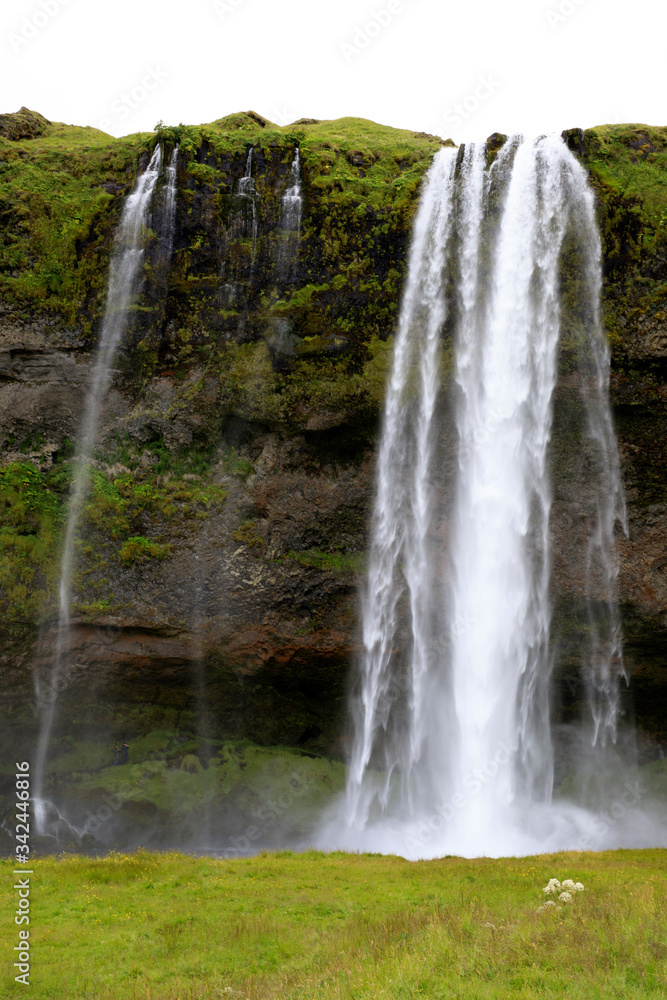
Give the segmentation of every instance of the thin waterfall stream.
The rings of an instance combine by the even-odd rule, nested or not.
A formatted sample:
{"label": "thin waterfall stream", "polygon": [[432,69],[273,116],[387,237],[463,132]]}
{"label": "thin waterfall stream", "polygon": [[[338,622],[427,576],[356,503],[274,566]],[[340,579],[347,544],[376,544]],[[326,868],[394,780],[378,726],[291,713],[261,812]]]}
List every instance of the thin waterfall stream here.
{"label": "thin waterfall stream", "polygon": [[[58,692],[64,683],[70,631],[72,591],[77,535],[88,491],[89,469],[99,433],[102,404],[110,383],[115,356],[127,326],[130,308],[140,289],[150,208],[162,164],[162,148],[157,145],[147,167],[138,177],[134,189],[125,202],[116,235],[109,273],[107,298],[97,354],[88,391],[78,443],[74,478],[71,491],[60,569],[58,623],[50,671],[48,692],[37,691],[38,702],[45,706],[42,712],[35,764],[34,796],[36,805],[37,832],[44,833],[47,817],[43,801],[44,775],[48,746],[57,710]],[[177,149],[173,151],[167,174],[165,220],[165,234],[171,254],[175,209]]]}
{"label": "thin waterfall stream", "polygon": [[294,148],[294,156],[290,169],[286,188],[281,197],[280,206],[280,224],[281,236],[280,251],[278,263],[278,276],[281,281],[288,281],[294,278],[297,262],[300,239],[302,208],[303,199],[302,193],[299,146]]}
{"label": "thin waterfall stream", "polygon": [[[589,694],[588,719],[581,722],[594,749],[615,743],[623,668],[616,584],[618,565],[613,533],[626,525],[618,456],[608,396],[609,354],[600,320],[601,253],[592,194],[584,170],[558,136],[524,141],[518,136],[507,141],[488,170],[485,144],[439,150],[428,172],[416,217],[380,444],[367,578],[362,597],[363,651],[352,705],[353,729],[347,790],[342,812],[322,828],[326,843],[424,858],[441,854],[515,854],[572,847],[591,827],[591,815],[578,805],[553,800],[554,764],[550,698],[553,657],[550,530],[553,492],[550,453],[562,318],[560,262],[565,251],[575,255],[578,278],[579,371],[593,502],[585,574],[589,622],[587,648],[581,648],[581,669]],[[442,405],[443,332],[447,329],[453,339],[453,404],[458,441],[451,507],[444,515],[438,454],[447,418]]]}

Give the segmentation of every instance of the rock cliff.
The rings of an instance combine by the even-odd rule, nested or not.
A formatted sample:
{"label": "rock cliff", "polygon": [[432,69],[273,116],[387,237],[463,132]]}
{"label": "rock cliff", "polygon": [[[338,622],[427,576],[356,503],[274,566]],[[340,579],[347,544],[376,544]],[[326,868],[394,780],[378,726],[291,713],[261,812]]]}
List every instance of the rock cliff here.
{"label": "rock cliff", "polygon": [[[442,140],[354,119],[275,126],[254,112],[232,115],[208,125],[167,127],[117,140],[94,130],[54,124],[25,109],[0,118],[0,595],[3,614],[0,693],[5,759],[30,758],[40,706],[57,696],[58,712],[49,759],[50,789],[115,789],[105,766],[113,741],[124,738],[147,753],[161,747],[169,769],[186,761],[231,760],[229,745],[245,741],[344,760],[346,688],[358,643],[358,586],[363,573],[379,420],[414,213],[424,172]],[[604,256],[604,315],[612,351],[612,394],[628,502],[628,538],[620,537],[621,589],[630,687],[626,706],[637,717],[646,758],[667,735],[665,640],[667,625],[666,431],[667,425],[667,129],[625,125],[566,131],[563,137],[588,168],[597,197]],[[179,147],[176,222],[170,266],[159,254],[160,198],[158,193],[143,284],[107,401],[77,560],[71,651],[58,693],[49,690],[48,665],[54,638],[58,551],[87,378],[99,331],[113,234],[123,202],[156,142]],[[583,627],[579,532],[584,526],[586,468],[574,460],[573,438],[581,434],[577,373],[565,337],[557,393],[553,454],[555,559],[553,573],[558,644],[556,722],[565,724],[582,706],[573,639]],[[280,227],[280,207],[296,145],[300,151],[304,205],[297,254]],[[442,445],[441,468],[445,491],[454,463],[454,435]],[[255,195],[239,196],[250,148]],[[449,406],[450,344],[445,348],[442,407]]]}

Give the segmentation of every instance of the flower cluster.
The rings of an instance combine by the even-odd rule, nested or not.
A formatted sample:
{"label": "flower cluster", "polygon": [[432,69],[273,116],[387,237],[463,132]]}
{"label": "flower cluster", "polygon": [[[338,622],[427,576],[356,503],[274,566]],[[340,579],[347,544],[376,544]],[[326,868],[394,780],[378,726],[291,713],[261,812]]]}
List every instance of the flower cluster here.
{"label": "flower cluster", "polygon": [[[558,900],[563,903],[571,903],[573,898],[572,893],[584,891],[584,885],[580,882],[575,882],[571,879],[567,879],[561,882],[553,877],[542,890],[545,895],[558,895]],[[537,912],[541,912],[557,905],[554,900],[548,899],[543,905],[539,907]]]}

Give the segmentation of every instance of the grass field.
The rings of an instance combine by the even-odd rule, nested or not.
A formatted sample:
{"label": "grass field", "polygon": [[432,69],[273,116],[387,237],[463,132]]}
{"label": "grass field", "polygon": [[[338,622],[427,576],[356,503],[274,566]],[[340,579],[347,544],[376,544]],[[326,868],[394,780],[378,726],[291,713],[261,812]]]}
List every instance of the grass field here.
{"label": "grass field", "polygon": [[[4,861],[2,938],[6,943],[0,997],[178,1000],[288,998],[435,998],[642,998],[667,996],[667,850],[580,853],[516,859],[445,859],[415,863],[385,856],[284,852],[234,860],[141,852],[98,859],[70,856],[32,862],[30,919],[31,973],[29,989],[15,982],[10,968],[19,933],[13,917],[17,902],[12,861]],[[572,902],[537,913],[545,898],[541,890],[551,877],[581,880],[586,890],[575,894]]]}

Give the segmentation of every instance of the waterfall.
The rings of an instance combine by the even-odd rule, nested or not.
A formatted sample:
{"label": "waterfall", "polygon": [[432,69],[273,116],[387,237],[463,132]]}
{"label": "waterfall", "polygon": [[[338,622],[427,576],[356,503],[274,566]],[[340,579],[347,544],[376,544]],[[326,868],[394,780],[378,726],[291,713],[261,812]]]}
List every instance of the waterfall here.
{"label": "waterfall", "polygon": [[300,156],[298,145],[294,150],[294,156],[288,178],[288,185],[281,199],[281,226],[284,230],[300,232],[302,202],[300,168]]}
{"label": "waterfall", "polygon": [[[435,158],[418,211],[410,253],[408,278],[402,306],[392,374],[387,391],[384,428],[380,447],[377,487],[368,578],[363,601],[363,639],[365,652],[361,694],[356,706],[357,724],[348,785],[348,812],[354,824],[366,825],[374,798],[387,810],[394,770],[401,771],[401,801],[412,803],[415,791],[421,791],[412,773],[423,751],[438,750],[436,743],[423,746],[423,719],[429,703],[424,686],[431,679],[427,669],[430,616],[426,589],[432,577],[431,554],[427,537],[433,502],[429,482],[435,396],[437,392],[441,344],[440,335],[446,309],[442,277],[450,248],[454,209],[453,184],[457,150],[443,149]],[[398,733],[389,727],[392,689],[396,686],[392,657],[398,624],[397,605],[407,585],[416,626],[412,634],[412,660],[406,723]],[[370,769],[371,756],[381,742],[382,770]]]}
{"label": "waterfall", "polygon": [[[561,322],[561,258],[571,240],[581,275],[580,376],[588,423],[586,445],[595,500],[585,571],[589,611],[589,647],[581,652],[589,693],[591,743],[615,740],[622,666],[620,621],[616,601],[615,524],[624,524],[623,494],[608,395],[609,354],[600,321],[601,256],[592,195],[584,170],[557,136],[526,141],[509,139],[488,170],[485,145],[439,150],[426,177],[415,222],[380,444],[367,580],[362,594],[363,652],[352,707],[353,732],[343,828],[334,821],[325,837],[354,848],[391,851],[418,858],[448,852],[467,854],[523,853],[571,846],[592,821],[583,808],[552,801],[553,759],[549,696],[552,665],[549,531],[552,501],[549,457]],[[447,515],[438,456],[448,414],[441,383],[443,333],[451,331],[455,349],[453,394],[458,445],[452,509]]]}
{"label": "waterfall", "polygon": [[284,282],[293,278],[296,266],[299,248],[302,206],[299,146],[294,148],[294,156],[289,172],[287,186],[281,198],[280,207],[280,222],[281,238],[279,247],[278,274],[279,280]]}
{"label": "waterfall", "polygon": [[257,194],[255,183],[252,177],[252,169],[253,149],[251,145],[248,151],[246,162],[246,167],[244,176],[239,180],[239,195],[244,198],[247,198],[251,208],[251,229],[252,245],[253,265],[258,231],[257,222],[256,198]]}
{"label": "waterfall", "polygon": [[172,256],[176,205],[178,153],[179,149],[178,144],[172,152],[166,171],[166,183],[164,189],[164,202],[162,216],[160,222],[161,235],[160,258],[168,265]]}
{"label": "waterfall", "polygon": [[299,146],[294,146],[294,156],[287,181],[287,187],[280,201],[280,224],[283,229],[294,230],[298,233],[301,226],[301,162],[299,158]]}
{"label": "waterfall", "polygon": [[[237,193],[231,197],[230,213],[221,243],[221,273],[222,281],[221,307],[240,307],[239,324],[239,331],[243,330],[254,279],[258,232],[257,201],[258,195],[252,175],[253,146],[247,152],[244,175],[239,180]],[[248,254],[245,244],[249,235],[250,245]]]}
{"label": "waterfall", "polygon": [[107,297],[99,344],[78,441],[78,453],[68,512],[60,569],[58,626],[50,673],[50,690],[45,697],[38,687],[37,694],[38,702],[46,705],[40,720],[40,730],[36,756],[34,791],[38,832],[42,833],[45,820],[42,798],[45,761],[57,705],[57,692],[62,687],[69,636],[70,613],[76,537],[83,508],[88,493],[88,471],[98,435],[101,408],[111,377],[114,358],[127,324],[129,310],[140,288],[145,239],[150,203],[160,171],[162,155],[160,146],[156,146],[147,168],[137,179],[135,187],[125,202],[117,232],[110,266]]}

